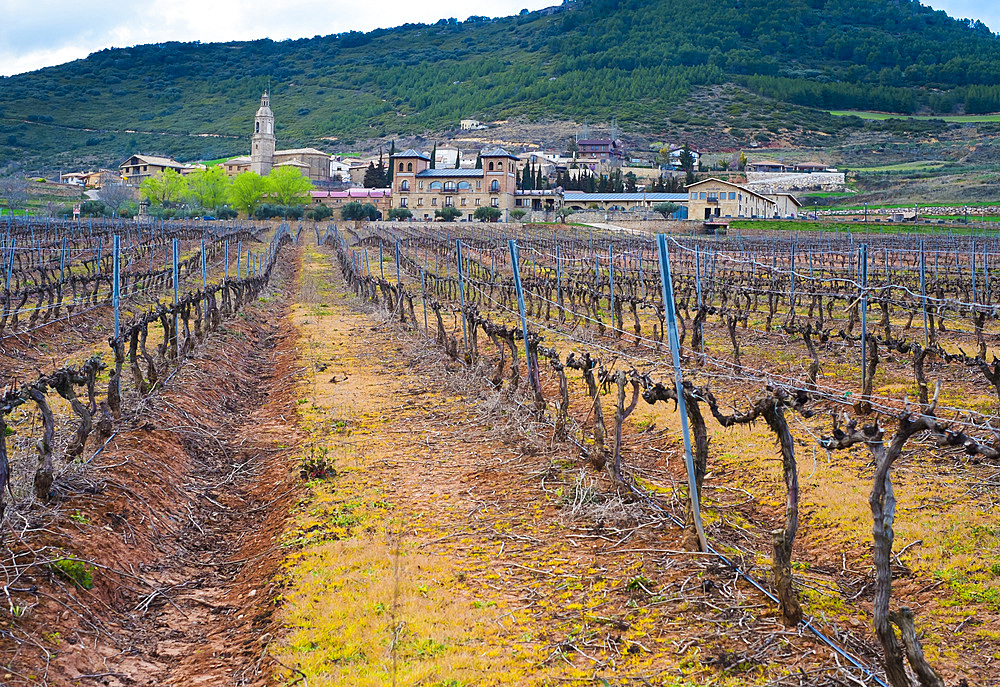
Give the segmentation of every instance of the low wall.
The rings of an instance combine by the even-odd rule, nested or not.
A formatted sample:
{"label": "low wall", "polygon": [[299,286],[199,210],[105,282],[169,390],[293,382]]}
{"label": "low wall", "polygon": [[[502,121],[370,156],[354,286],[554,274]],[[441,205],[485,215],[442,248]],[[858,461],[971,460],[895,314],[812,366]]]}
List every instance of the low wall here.
{"label": "low wall", "polygon": [[790,192],[803,190],[826,191],[833,191],[842,190],[846,182],[844,173],[836,172],[796,173],[746,172],[747,185],[750,189],[760,193]]}

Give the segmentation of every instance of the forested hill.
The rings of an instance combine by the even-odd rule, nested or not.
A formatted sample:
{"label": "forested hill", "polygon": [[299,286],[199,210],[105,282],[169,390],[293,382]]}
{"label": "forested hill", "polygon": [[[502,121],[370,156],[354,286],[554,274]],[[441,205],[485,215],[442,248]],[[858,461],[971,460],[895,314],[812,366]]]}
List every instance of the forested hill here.
{"label": "forested hill", "polygon": [[658,127],[699,87],[732,83],[767,97],[807,107],[938,113],[1000,111],[1000,39],[981,23],[960,21],[909,0],[578,0],[547,10],[498,19],[478,18],[281,42],[266,40],[223,44],[171,43],[100,51],[83,60],[0,80],[0,166],[24,159],[36,167],[107,158],[107,163],[140,149],[191,159],[245,151],[249,120],[260,92],[270,81],[281,145],[314,144],[334,135],[342,140],[450,129],[464,116],[489,120],[516,116],[598,122],[616,118],[624,128]]}

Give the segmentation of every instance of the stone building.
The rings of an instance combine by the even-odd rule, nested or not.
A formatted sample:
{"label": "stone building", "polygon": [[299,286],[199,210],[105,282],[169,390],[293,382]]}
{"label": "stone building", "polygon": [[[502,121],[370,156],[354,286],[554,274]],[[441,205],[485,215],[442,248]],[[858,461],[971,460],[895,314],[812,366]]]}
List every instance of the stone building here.
{"label": "stone building", "polygon": [[276,141],[274,133],[274,116],[269,104],[269,92],[262,93],[260,106],[255,116],[254,131],[251,141],[251,155],[250,170],[262,176],[269,174],[273,166],[274,162]]}
{"label": "stone building", "polygon": [[794,218],[801,203],[793,196],[787,193],[763,194],[746,187],[715,178],[710,178],[688,185],[688,218],[708,220],[719,218]]}
{"label": "stone building", "polygon": [[390,158],[394,170],[392,190],[392,208],[408,208],[416,219],[434,219],[435,211],[445,207],[456,207],[461,213],[461,218],[472,220],[476,208],[487,206],[501,210],[501,220],[508,222],[510,210],[514,208],[517,191],[517,177],[518,159],[500,147],[486,150],[481,155],[482,169],[435,169],[430,166],[430,157],[411,149]]}

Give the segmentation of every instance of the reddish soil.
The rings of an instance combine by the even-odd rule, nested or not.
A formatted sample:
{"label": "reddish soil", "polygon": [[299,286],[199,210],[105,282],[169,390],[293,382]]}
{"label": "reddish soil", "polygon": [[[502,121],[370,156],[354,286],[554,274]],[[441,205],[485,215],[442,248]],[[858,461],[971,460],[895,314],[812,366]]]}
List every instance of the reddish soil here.
{"label": "reddish soil", "polygon": [[[298,497],[298,476],[287,457],[296,438],[291,387],[295,376],[294,328],[287,326],[288,301],[280,295],[294,282],[297,265],[289,248],[275,272],[269,302],[254,304],[223,325],[131,422],[126,421],[90,467],[56,484],[57,502],[29,513],[27,532],[5,535],[6,544],[16,555],[16,564],[5,568],[13,604],[29,609],[20,618],[2,623],[0,650],[9,666],[0,676],[2,684],[99,685],[248,685],[265,683],[276,573],[282,557],[276,543],[291,503]],[[71,555],[92,565],[93,589],[87,592],[53,571],[48,561]]]}

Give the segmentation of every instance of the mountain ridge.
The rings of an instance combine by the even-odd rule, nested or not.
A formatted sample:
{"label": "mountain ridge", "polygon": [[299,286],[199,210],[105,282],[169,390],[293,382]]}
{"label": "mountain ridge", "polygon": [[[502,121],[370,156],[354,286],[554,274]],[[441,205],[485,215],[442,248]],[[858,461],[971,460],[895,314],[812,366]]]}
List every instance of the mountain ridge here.
{"label": "mountain ridge", "polygon": [[[185,159],[214,157],[243,151],[228,140],[190,135],[247,136],[253,105],[269,80],[273,85],[279,137],[293,145],[313,144],[336,135],[348,146],[358,140],[439,132],[453,128],[460,118],[619,122],[624,128],[655,133],[707,125],[690,125],[691,94],[726,83],[750,95],[752,114],[779,128],[800,108],[946,113],[1000,111],[1000,38],[980,22],[960,21],[911,0],[657,0],[579,0],[552,8],[493,19],[481,17],[276,42],[268,39],[222,43],[163,43],[98,51],[82,60],[0,79],[0,167],[16,162],[32,169],[119,158],[146,148]],[[735,111],[709,124],[718,128],[752,131],[761,123]],[[855,125],[817,114],[812,128],[827,134]],[[46,124],[76,128],[54,136]]]}

